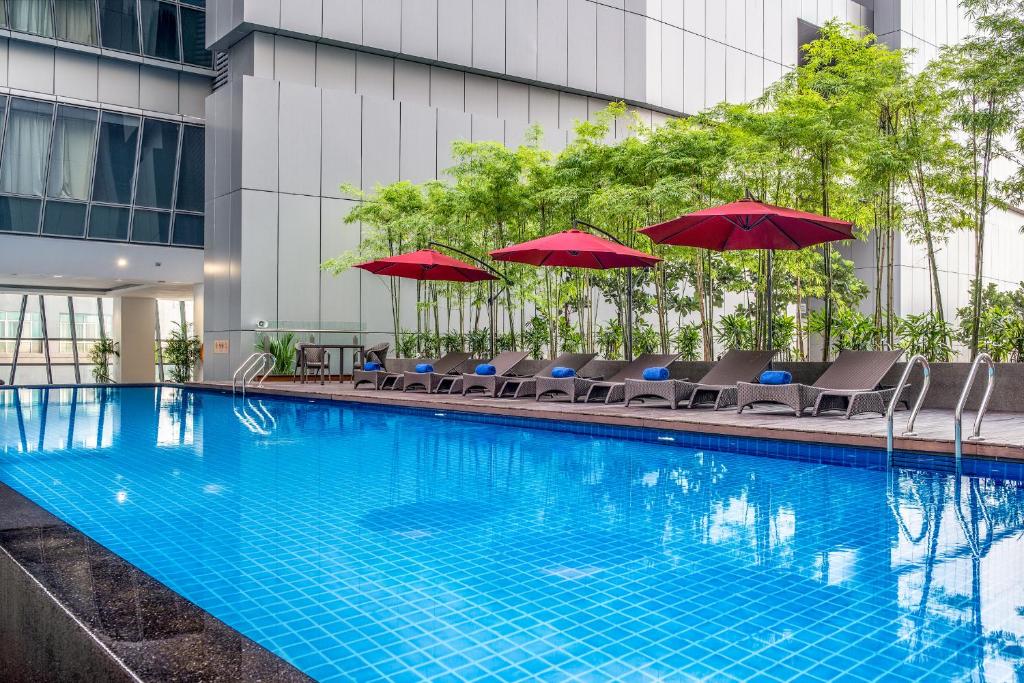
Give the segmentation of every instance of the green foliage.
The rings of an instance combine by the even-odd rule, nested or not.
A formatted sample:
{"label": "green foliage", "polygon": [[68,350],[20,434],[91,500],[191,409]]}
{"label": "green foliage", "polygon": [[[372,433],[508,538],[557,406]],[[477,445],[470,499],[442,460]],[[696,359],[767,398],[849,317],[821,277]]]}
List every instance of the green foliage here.
{"label": "green foliage", "polygon": [[255,345],[255,350],[264,353],[270,353],[274,358],[274,365],[270,373],[276,375],[291,375],[295,366],[297,351],[295,344],[295,335],[291,333],[286,333],[276,337],[264,334],[259,337]]}
{"label": "green foliage", "polygon": [[490,335],[489,330],[481,329],[470,331],[466,336],[466,341],[469,352],[478,358],[482,358],[488,353],[490,345]]}
{"label": "green foliage", "polygon": [[633,336],[633,351],[634,357],[644,354],[656,353],[660,347],[660,339],[658,333],[648,322],[642,320],[637,322]]}
{"label": "green foliage", "polygon": [[680,354],[681,359],[687,361],[695,361],[699,359],[701,343],[701,336],[699,326],[692,324],[686,324],[678,327],[673,337],[673,349]]}
{"label": "green foliage", "polygon": [[538,359],[543,358],[543,350],[545,346],[549,341],[549,327],[547,321],[538,316],[534,316],[528,322],[522,334],[523,348],[528,351],[533,358]]}
{"label": "green foliage", "polygon": [[190,333],[189,324],[178,322],[171,331],[164,350],[164,358],[166,363],[172,365],[170,373],[170,382],[185,383],[191,381],[194,370],[199,361],[202,345],[198,336]]}
{"label": "green foliage", "polygon": [[910,315],[898,321],[897,330],[899,348],[904,349],[908,358],[919,354],[924,355],[930,362],[948,362],[953,358],[954,350],[952,345],[954,334],[953,326],[939,316],[933,313],[926,313],[917,315]]}
{"label": "green foliage", "polygon": [[622,357],[623,339],[623,335],[622,328],[618,320],[612,320],[606,325],[599,326],[596,336],[596,341],[597,347],[602,357],[609,360],[616,360]]}
{"label": "green foliage", "polygon": [[398,340],[396,344],[396,355],[400,358],[411,358],[416,357],[419,344],[418,335],[414,332],[404,331],[398,335]]}
{"label": "green foliage", "polygon": [[[848,308],[838,310],[832,320],[831,338],[834,351],[838,352],[842,350],[870,350],[876,347],[880,333],[872,318],[857,310]],[[823,311],[815,310],[808,315],[808,330],[812,333],[823,335],[825,326],[825,316]]]}
{"label": "green foliage", "polygon": [[465,341],[463,335],[453,332],[444,333],[440,338],[440,343],[441,349],[444,353],[457,352],[463,351],[465,346]]}
{"label": "green foliage", "polygon": [[721,315],[715,328],[718,342],[727,350],[749,350],[753,348],[754,336],[753,325],[750,317],[746,312],[738,311],[731,314]]}
{"label": "green foliage", "polygon": [[93,366],[92,371],[93,376],[96,383],[110,383],[113,381],[110,375],[110,364],[112,359],[120,356],[119,349],[119,343],[109,338],[103,337],[92,344],[89,351],[89,358],[90,362]]}

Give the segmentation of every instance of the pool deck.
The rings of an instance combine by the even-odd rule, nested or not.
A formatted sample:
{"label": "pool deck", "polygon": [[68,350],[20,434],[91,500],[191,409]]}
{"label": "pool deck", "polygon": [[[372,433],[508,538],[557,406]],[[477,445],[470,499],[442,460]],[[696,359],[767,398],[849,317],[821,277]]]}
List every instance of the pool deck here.
{"label": "pool deck", "polygon": [[[334,383],[269,382],[259,389],[249,389],[249,395],[263,394],[308,397],[373,404],[447,410],[541,419],[549,419],[749,437],[879,448],[886,448],[886,419],[876,415],[861,415],[848,420],[839,414],[796,417],[785,407],[757,406],[738,415],[735,410],[685,409],[671,410],[664,404],[635,405],[627,408],[620,404],[570,403],[566,400],[495,399],[474,395],[468,396],[351,388],[351,382]],[[963,441],[963,454],[969,456],[1024,461],[1024,414],[991,412],[984,417],[981,441]],[[926,410],[918,416],[915,437],[901,436],[909,415],[907,411],[897,411],[895,422],[895,449],[951,455],[954,451],[953,410]],[[966,437],[973,429],[975,414],[965,412],[963,430]],[[201,386],[219,389],[229,388],[231,383],[206,383]]]}

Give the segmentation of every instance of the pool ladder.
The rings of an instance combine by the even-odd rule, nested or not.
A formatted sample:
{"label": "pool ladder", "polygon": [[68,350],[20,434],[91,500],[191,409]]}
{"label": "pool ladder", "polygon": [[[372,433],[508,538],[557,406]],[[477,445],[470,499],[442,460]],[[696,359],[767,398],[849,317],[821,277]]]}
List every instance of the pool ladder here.
{"label": "pool ladder", "polygon": [[910,375],[916,365],[921,365],[923,376],[923,382],[921,390],[914,405],[903,436],[915,436],[914,425],[930,387],[931,377],[930,366],[925,356],[919,354],[911,358],[908,362],[887,409],[886,417],[887,423],[887,462],[891,467],[894,448],[894,412],[908,384]]}
{"label": "pool ladder", "polygon": [[962,420],[964,408],[981,364],[985,364],[987,368],[987,384],[981,402],[978,409],[972,434],[968,437],[968,441],[978,441],[983,440],[980,434],[983,419],[986,414],[995,383],[995,363],[988,353],[979,353],[972,365],[955,410],[954,419],[954,429],[955,455],[958,472],[962,458]]}
{"label": "pool ladder", "polygon": [[233,395],[240,389],[243,396],[248,385],[255,380],[256,386],[260,386],[273,369],[276,361],[272,354],[264,352],[257,352],[250,355],[238,368],[235,372],[232,379],[232,391]]}

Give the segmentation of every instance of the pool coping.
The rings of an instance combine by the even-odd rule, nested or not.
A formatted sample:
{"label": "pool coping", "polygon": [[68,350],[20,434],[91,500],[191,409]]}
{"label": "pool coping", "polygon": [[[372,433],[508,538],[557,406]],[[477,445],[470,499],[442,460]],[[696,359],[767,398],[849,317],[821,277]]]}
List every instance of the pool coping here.
{"label": "pool coping", "polygon": [[1,590],[6,606],[0,615],[0,670],[8,680],[57,680],[134,681],[197,680],[209,681],[260,680],[306,683],[313,680],[288,662],[190,601],[14,489],[0,481],[0,575],[4,580]]}

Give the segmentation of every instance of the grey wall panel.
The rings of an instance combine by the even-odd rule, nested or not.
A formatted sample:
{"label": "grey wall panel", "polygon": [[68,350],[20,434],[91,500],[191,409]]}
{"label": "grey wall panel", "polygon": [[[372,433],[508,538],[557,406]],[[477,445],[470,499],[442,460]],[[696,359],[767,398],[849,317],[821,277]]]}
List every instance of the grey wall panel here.
{"label": "grey wall panel", "polygon": [[563,130],[555,128],[545,128],[542,133],[542,147],[555,153],[562,151],[567,146],[567,132]]}
{"label": "grey wall panel", "polygon": [[139,65],[124,62],[119,60],[99,58],[98,67],[98,95],[101,102],[135,107],[139,106]]}
{"label": "grey wall panel", "polygon": [[320,177],[321,161],[321,89],[311,86],[282,82],[280,88],[279,153],[279,191],[300,194],[319,195],[321,187]]}
{"label": "grey wall panel", "polygon": [[[9,83],[11,87],[35,92],[51,94],[54,92],[54,49],[49,47],[15,40],[9,42],[9,61],[8,65]],[[137,107],[137,68],[136,66],[135,96],[134,100]]]}
{"label": "grey wall panel", "polygon": [[525,124],[529,122],[530,114],[530,87],[524,84],[503,80],[498,80],[498,117],[512,122]]}
{"label": "grey wall panel", "polygon": [[[587,119],[592,122],[599,122],[598,114],[604,111],[609,106],[610,102],[606,100],[595,98],[587,98],[587,104],[588,112]],[[608,144],[614,144],[616,127],[614,120],[609,123],[607,131],[604,137],[604,142]]]}
{"label": "grey wall panel", "polygon": [[8,86],[9,80],[9,41],[6,39],[0,39],[0,85]]}
{"label": "grey wall panel", "polygon": [[290,225],[282,218],[279,222],[279,194],[244,190],[232,195],[240,198],[240,216],[234,216],[233,229],[241,232],[240,252],[236,252],[241,265],[240,274],[241,284],[239,314],[239,319],[233,322],[240,327],[254,327],[257,320],[278,321],[278,292],[279,280],[290,280],[300,274],[291,270],[288,263],[280,263],[281,274],[285,277],[279,278],[278,244],[280,240],[279,225]]}
{"label": "grey wall panel", "polygon": [[684,36],[684,56],[683,85],[684,89],[683,104],[683,109],[686,113],[695,114],[703,109],[705,102],[705,76],[706,40],[702,37],[687,33]]}
{"label": "grey wall panel", "polygon": [[473,43],[472,47],[473,59],[472,64],[474,68],[500,73],[505,72],[505,0],[474,0],[473,5]]}
{"label": "grey wall panel", "polygon": [[241,214],[242,192],[238,191],[227,195],[226,211],[229,217],[230,227],[226,236],[227,243],[228,269],[226,282],[228,291],[227,302],[227,315],[229,323],[228,329],[236,329],[240,326],[242,297],[241,293],[242,283],[242,247]]}
{"label": "grey wall panel", "polygon": [[204,300],[204,328],[208,331],[226,330],[230,327],[228,298],[230,294],[229,283],[230,269],[229,234],[231,229],[230,196],[222,196],[206,204],[206,223],[204,231],[206,247],[204,255],[204,279],[205,283]]}
{"label": "grey wall panel", "polygon": [[704,34],[709,39],[724,43],[727,43],[727,29],[728,23],[726,2],[723,0],[708,0],[705,5],[705,30]]}
{"label": "grey wall panel", "polygon": [[356,92],[360,94],[379,98],[392,99],[394,95],[394,59],[378,55],[362,52],[356,52]]}
{"label": "grey wall panel", "polygon": [[745,89],[744,100],[749,101],[754,100],[762,94],[764,86],[764,60],[756,55],[746,54]]}
{"label": "grey wall panel", "polygon": [[437,43],[438,59],[445,62],[462,65],[472,65],[473,13],[473,0],[437,0],[438,6],[438,28]]}
{"label": "grey wall panel", "polygon": [[293,32],[300,35],[317,37],[321,36],[322,30],[323,0],[286,0],[282,3],[280,23],[283,30]]}
{"label": "grey wall panel", "polygon": [[663,83],[662,60],[664,25],[649,18],[646,22],[647,33],[646,38],[647,43],[646,56],[646,101],[655,106],[661,106],[663,102]]}
{"label": "grey wall panel", "polygon": [[726,85],[726,66],[725,45],[712,41],[706,41],[706,70],[704,107],[710,107],[725,101]]}
{"label": "grey wall panel", "polygon": [[514,149],[524,144],[526,140],[529,124],[521,121],[506,121],[504,129],[504,143],[507,148]]}
{"label": "grey wall panel", "polygon": [[401,0],[402,4],[401,29],[401,49],[403,53],[430,59],[437,59],[438,15],[437,0]]}
{"label": "grey wall panel", "polygon": [[[686,3],[683,28],[690,32],[704,35],[707,29],[706,3],[699,0],[691,0]],[[685,2],[685,0],[663,0],[663,17],[665,13],[664,8],[673,2]],[[717,2],[721,0],[709,0],[712,2]]]}
{"label": "grey wall panel", "polygon": [[782,0],[764,0],[764,25],[763,29],[764,55],[766,59],[780,63],[782,59]]}
{"label": "grey wall panel", "polygon": [[[648,58],[647,49],[648,19],[637,14],[627,13],[625,17],[624,34],[624,97],[636,101],[647,101],[647,72]],[[660,26],[655,22],[651,22],[657,31],[660,38]]]}
{"label": "grey wall panel", "polygon": [[703,15],[703,10],[704,0],[662,0],[661,5],[661,20],[669,24],[678,28],[683,28],[687,18],[687,14],[691,11],[690,5],[695,6],[692,11],[697,12],[698,10],[696,6],[700,5],[699,14]]}
{"label": "grey wall panel", "polygon": [[286,321],[309,322],[319,323],[320,316],[319,305],[320,265],[321,261],[320,246],[320,199],[315,197],[279,194],[279,214],[278,267],[282,277],[278,277],[278,319]]}
{"label": "grey wall panel", "polygon": [[276,191],[278,187],[278,146],[277,141],[279,133],[279,84],[274,81],[247,77],[243,79],[242,114],[242,138],[241,142],[242,174],[241,184],[243,188]]}
{"label": "grey wall panel", "polygon": [[140,69],[140,105],[143,109],[171,114],[177,114],[179,109],[178,73],[170,70],[157,68],[144,65]]}
{"label": "grey wall panel", "polygon": [[458,71],[431,66],[430,71],[431,106],[439,108],[462,112],[465,108],[465,73]]}
{"label": "grey wall panel", "polygon": [[430,106],[430,66],[405,60],[395,60],[395,75],[394,98],[403,102],[410,102],[425,106]]}
{"label": "grey wall panel", "polygon": [[[323,323],[358,323],[360,319],[360,270],[351,269],[338,275],[325,272],[320,273],[320,318]],[[321,239],[320,252],[324,260],[338,256],[348,251],[358,249],[360,230],[358,223],[350,224],[344,222],[344,218],[357,203],[353,201],[326,198],[321,200]]]}
{"label": "grey wall panel", "polygon": [[778,81],[782,76],[782,67],[780,64],[770,61],[764,61],[764,80],[765,88],[769,87]]}
{"label": "grey wall panel", "polygon": [[489,141],[504,142],[505,135],[504,128],[504,123],[502,120],[480,115],[473,115],[471,135],[473,141]]}
{"label": "grey wall panel", "polygon": [[437,165],[439,177],[447,176],[446,171],[455,164],[452,154],[452,142],[471,139],[472,128],[471,115],[461,112],[442,110],[437,111]]}
{"label": "grey wall panel", "polygon": [[541,81],[558,85],[566,85],[568,77],[567,65],[568,43],[568,0],[543,0],[538,2],[537,40],[538,44],[537,77]]}
{"label": "grey wall panel", "polygon": [[615,9],[600,4],[596,6],[597,48],[597,91],[616,97],[624,96],[625,31],[624,14],[621,10]]}
{"label": "grey wall panel", "polygon": [[[724,2],[713,3],[720,9],[724,10],[726,39],[726,44],[735,47],[743,49],[746,35],[746,28],[744,14],[745,4],[746,0],[724,0]],[[709,6],[708,11],[712,11]]]}
{"label": "grey wall panel", "polygon": [[210,80],[205,77],[181,72],[179,76],[178,92],[179,96],[179,112],[186,116],[198,118],[205,118],[205,100],[210,92]]}
{"label": "grey wall panel", "polygon": [[323,111],[323,145],[321,179],[321,195],[327,197],[343,197],[339,186],[344,183],[359,187],[361,183],[361,163],[362,98],[341,91],[325,90],[322,95]]}
{"label": "grey wall panel", "polygon": [[533,86],[529,87],[529,122],[542,125],[546,129],[556,129],[559,124],[559,91]]}
{"label": "grey wall panel", "polygon": [[746,33],[743,47],[747,52],[763,56],[765,34],[768,29],[766,11],[765,0],[745,0],[745,6],[744,15],[746,23]]}
{"label": "grey wall panel", "polygon": [[782,0],[782,49],[782,64],[788,66],[795,66],[797,62],[799,51],[798,26],[799,0]]}
{"label": "grey wall panel", "polygon": [[354,51],[347,49],[323,44],[319,44],[317,48],[316,85],[321,88],[351,93],[355,93],[356,75],[356,57]]}
{"label": "grey wall panel", "polygon": [[363,36],[362,27],[362,0],[323,0],[323,37],[353,44],[361,44]]}
{"label": "grey wall panel", "polygon": [[538,29],[538,3],[545,0],[507,0],[506,6],[507,16],[506,25],[507,37],[505,45],[505,72],[511,75],[535,80],[537,73],[538,45],[537,41]]}
{"label": "grey wall panel", "polygon": [[[55,54],[54,86],[55,94],[64,96],[90,100],[98,100],[98,57],[64,50],[57,50]],[[172,72],[165,72],[171,74],[175,82],[173,87],[174,101],[170,113],[177,113],[177,76]]]}
{"label": "grey wall panel", "polygon": [[681,111],[685,108],[685,82],[684,61],[685,47],[684,43],[686,34],[683,30],[664,24],[662,34],[662,102],[665,107]]}
{"label": "grey wall panel", "polygon": [[402,16],[402,0],[363,0],[363,45],[393,52],[401,52]]}
{"label": "grey wall panel", "polygon": [[316,85],[316,44],[312,42],[283,36],[275,36],[275,79],[284,82],[290,82],[311,85]]}
{"label": "grey wall panel", "polygon": [[596,32],[596,5],[588,0],[568,0],[568,25],[570,29],[568,33],[568,87],[589,91],[596,90],[596,80],[597,41]]}
{"label": "grey wall panel", "polygon": [[745,101],[746,83],[746,61],[744,53],[735,48],[726,46],[726,100],[731,103],[739,103]]}
{"label": "grey wall panel", "polygon": [[377,183],[384,184],[395,182],[399,179],[399,160],[400,120],[399,103],[364,96],[363,101],[362,132],[362,187],[369,192]]}
{"label": "grey wall panel", "polygon": [[498,79],[467,73],[465,77],[465,111],[473,114],[477,114],[494,118],[498,116]]}
{"label": "grey wall panel", "polygon": [[244,0],[243,13],[243,20],[258,26],[279,27],[281,14],[281,4],[282,0]]}
{"label": "grey wall panel", "polygon": [[571,131],[574,127],[577,120],[587,120],[588,114],[587,98],[582,96],[569,93],[560,93],[559,100],[559,127],[563,129]]}
{"label": "grey wall panel", "polygon": [[253,35],[253,72],[251,75],[262,78],[274,78],[275,69],[276,47],[276,36],[265,33],[257,33]]}
{"label": "grey wall panel", "polygon": [[436,146],[437,132],[437,110],[429,107],[406,103],[401,104],[400,179],[420,183],[436,178],[437,166]]}

